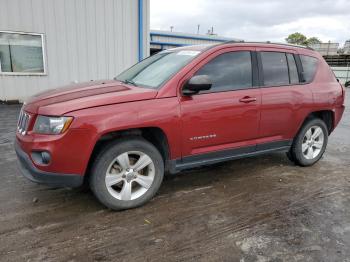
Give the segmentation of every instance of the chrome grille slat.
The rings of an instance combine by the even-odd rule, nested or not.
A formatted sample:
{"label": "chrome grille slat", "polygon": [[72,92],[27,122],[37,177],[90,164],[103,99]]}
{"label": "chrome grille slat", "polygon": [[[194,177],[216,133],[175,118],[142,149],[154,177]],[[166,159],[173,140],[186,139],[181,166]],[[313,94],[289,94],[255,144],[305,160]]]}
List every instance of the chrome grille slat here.
{"label": "chrome grille slat", "polygon": [[26,128],[26,126],[28,119],[29,118],[25,117],[23,123],[22,127],[23,126],[22,130],[22,134],[25,134]]}
{"label": "chrome grille slat", "polygon": [[23,111],[22,114],[19,125],[19,131],[21,129],[24,117]]}
{"label": "chrome grille slat", "polygon": [[17,129],[20,134],[25,135],[29,126],[30,115],[22,110],[21,111],[19,117],[18,123],[17,125]]}
{"label": "chrome grille slat", "polygon": [[23,111],[21,110],[19,117],[17,126],[17,130],[19,130],[21,123],[23,115]]}

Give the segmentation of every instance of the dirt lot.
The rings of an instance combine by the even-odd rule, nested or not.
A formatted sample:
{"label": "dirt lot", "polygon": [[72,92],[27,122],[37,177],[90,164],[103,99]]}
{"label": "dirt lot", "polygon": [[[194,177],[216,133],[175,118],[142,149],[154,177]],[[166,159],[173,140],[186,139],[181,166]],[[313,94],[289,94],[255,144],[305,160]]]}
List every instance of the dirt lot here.
{"label": "dirt lot", "polygon": [[229,162],[212,167],[188,171],[176,176],[166,178],[158,195],[147,205],[137,209],[120,212],[113,212],[106,209],[96,201],[91,193],[67,189],[51,189],[31,183],[21,176],[17,170],[13,142],[18,106],[0,106],[0,261],[189,261],[350,261],[350,90],[348,90],[347,101],[348,107],[341,123],[330,138],[328,148],[322,160],[313,167],[302,168],[292,165],[283,154],[272,154],[265,156]]}

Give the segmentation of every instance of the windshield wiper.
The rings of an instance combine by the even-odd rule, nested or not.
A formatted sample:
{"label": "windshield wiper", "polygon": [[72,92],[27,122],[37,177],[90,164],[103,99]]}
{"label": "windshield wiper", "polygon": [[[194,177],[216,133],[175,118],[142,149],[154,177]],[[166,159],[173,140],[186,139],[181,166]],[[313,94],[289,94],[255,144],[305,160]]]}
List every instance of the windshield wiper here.
{"label": "windshield wiper", "polygon": [[129,79],[126,79],[122,81],[123,83],[130,84],[136,86],[138,86],[134,81]]}

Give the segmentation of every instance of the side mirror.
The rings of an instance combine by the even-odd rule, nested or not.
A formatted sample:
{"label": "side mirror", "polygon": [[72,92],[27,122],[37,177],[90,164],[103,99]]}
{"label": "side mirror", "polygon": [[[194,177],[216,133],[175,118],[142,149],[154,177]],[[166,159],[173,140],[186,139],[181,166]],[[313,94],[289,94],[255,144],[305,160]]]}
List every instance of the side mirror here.
{"label": "side mirror", "polygon": [[212,83],[208,75],[196,75],[198,76],[194,76],[187,81],[183,87],[182,92],[182,94],[188,96],[199,93],[201,91],[209,90],[211,88],[212,84]]}
{"label": "side mirror", "polygon": [[349,87],[350,85],[350,81],[346,81],[348,82],[345,82],[344,86],[347,87]]}

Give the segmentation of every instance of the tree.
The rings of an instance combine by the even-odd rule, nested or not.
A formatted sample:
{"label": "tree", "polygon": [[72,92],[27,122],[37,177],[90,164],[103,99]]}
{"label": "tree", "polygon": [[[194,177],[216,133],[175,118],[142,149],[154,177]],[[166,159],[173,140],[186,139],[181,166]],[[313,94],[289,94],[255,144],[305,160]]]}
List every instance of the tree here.
{"label": "tree", "polygon": [[285,39],[287,43],[308,46],[319,43],[321,43],[321,41],[316,37],[312,37],[308,38],[304,35],[298,32],[291,34]]}
{"label": "tree", "polygon": [[318,44],[322,42],[316,37],[311,37],[307,39],[307,45],[309,46],[314,44]]}
{"label": "tree", "polygon": [[303,45],[307,45],[307,37],[304,35],[298,32],[291,34],[285,39],[287,43],[294,44]]}

